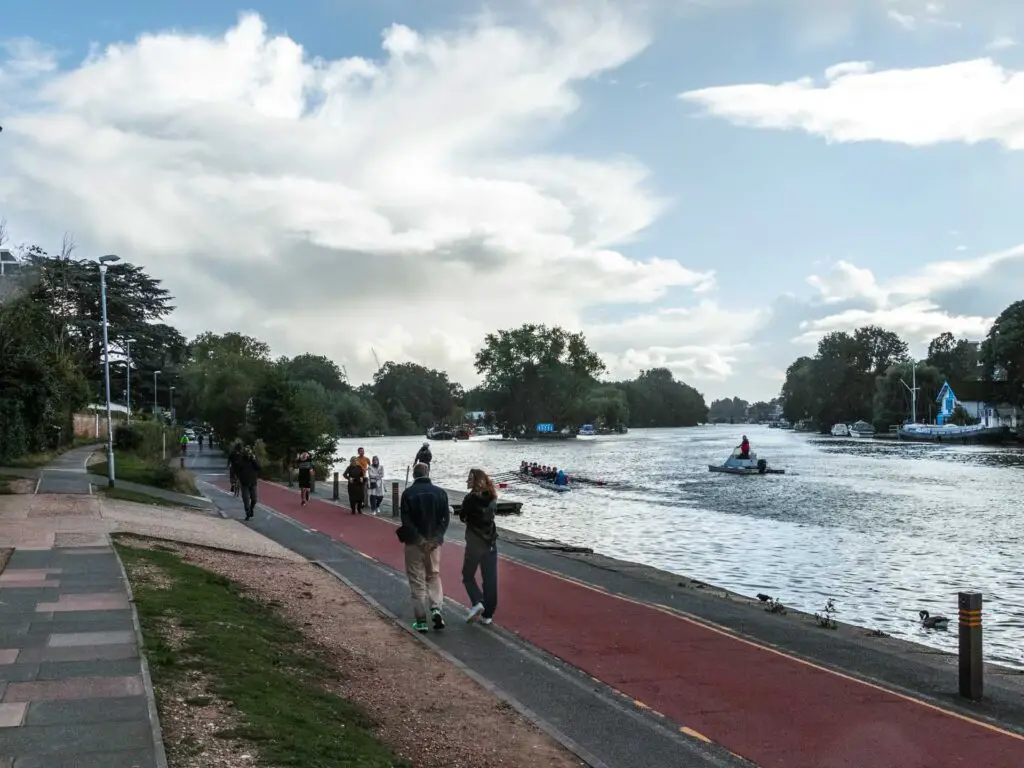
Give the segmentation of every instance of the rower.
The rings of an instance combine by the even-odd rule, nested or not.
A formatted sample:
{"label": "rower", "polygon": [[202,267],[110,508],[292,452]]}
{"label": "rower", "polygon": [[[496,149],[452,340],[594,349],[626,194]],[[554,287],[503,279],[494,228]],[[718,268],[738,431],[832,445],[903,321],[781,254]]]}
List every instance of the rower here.
{"label": "rower", "polygon": [[556,475],[555,476],[555,481],[554,481],[557,486],[568,486],[568,478],[565,472],[562,470],[555,468]]}

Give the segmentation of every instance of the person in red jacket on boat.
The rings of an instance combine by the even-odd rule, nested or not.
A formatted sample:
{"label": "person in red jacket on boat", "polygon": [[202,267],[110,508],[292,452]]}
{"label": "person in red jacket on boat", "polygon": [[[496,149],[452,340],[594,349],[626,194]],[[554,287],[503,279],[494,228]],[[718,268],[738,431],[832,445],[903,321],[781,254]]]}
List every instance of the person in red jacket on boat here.
{"label": "person in red jacket on boat", "polygon": [[743,459],[750,459],[750,444],[748,439],[746,435],[743,435],[741,444],[739,445],[740,453],[738,458]]}

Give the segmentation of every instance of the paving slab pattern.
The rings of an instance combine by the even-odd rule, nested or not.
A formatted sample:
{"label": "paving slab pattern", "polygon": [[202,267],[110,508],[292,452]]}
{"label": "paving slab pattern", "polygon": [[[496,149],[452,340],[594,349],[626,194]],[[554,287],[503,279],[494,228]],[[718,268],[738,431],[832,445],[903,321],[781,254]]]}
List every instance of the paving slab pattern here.
{"label": "paving slab pattern", "polygon": [[0,578],[0,766],[59,768],[63,766],[117,768],[161,768],[166,765],[153,716],[152,691],[147,689],[128,592],[117,556],[109,544],[84,548],[16,548]]}

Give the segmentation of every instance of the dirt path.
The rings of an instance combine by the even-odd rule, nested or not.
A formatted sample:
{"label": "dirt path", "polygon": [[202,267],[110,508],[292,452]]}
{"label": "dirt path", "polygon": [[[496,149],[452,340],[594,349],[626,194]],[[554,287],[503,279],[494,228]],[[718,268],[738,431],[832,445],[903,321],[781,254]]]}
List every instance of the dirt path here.
{"label": "dirt path", "polygon": [[[179,552],[185,560],[226,577],[245,587],[250,597],[272,605],[317,646],[341,674],[335,692],[365,710],[374,725],[375,735],[418,768],[530,768],[540,765],[550,768],[578,768],[582,763],[499,699],[370,607],[354,592],[315,566],[164,542],[159,545]],[[211,743],[207,759],[214,753],[227,764],[243,764],[245,744],[231,745],[236,755],[224,755],[224,743],[215,746],[215,722],[206,727],[186,720],[204,717],[202,709],[176,703],[173,696],[163,699],[170,711],[161,714],[165,740],[172,754],[176,740],[188,740],[195,755],[195,740],[206,733]],[[121,544],[146,547],[153,543],[148,539],[119,538]]]}

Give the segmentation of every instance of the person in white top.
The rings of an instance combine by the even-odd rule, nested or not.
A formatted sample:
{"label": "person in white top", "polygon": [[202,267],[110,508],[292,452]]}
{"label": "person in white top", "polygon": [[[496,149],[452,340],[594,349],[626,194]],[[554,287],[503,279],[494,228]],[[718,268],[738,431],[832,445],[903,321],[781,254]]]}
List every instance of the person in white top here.
{"label": "person in white top", "polygon": [[380,462],[378,456],[373,456],[368,471],[370,503],[370,514],[377,514],[384,498],[385,471],[383,466]]}

